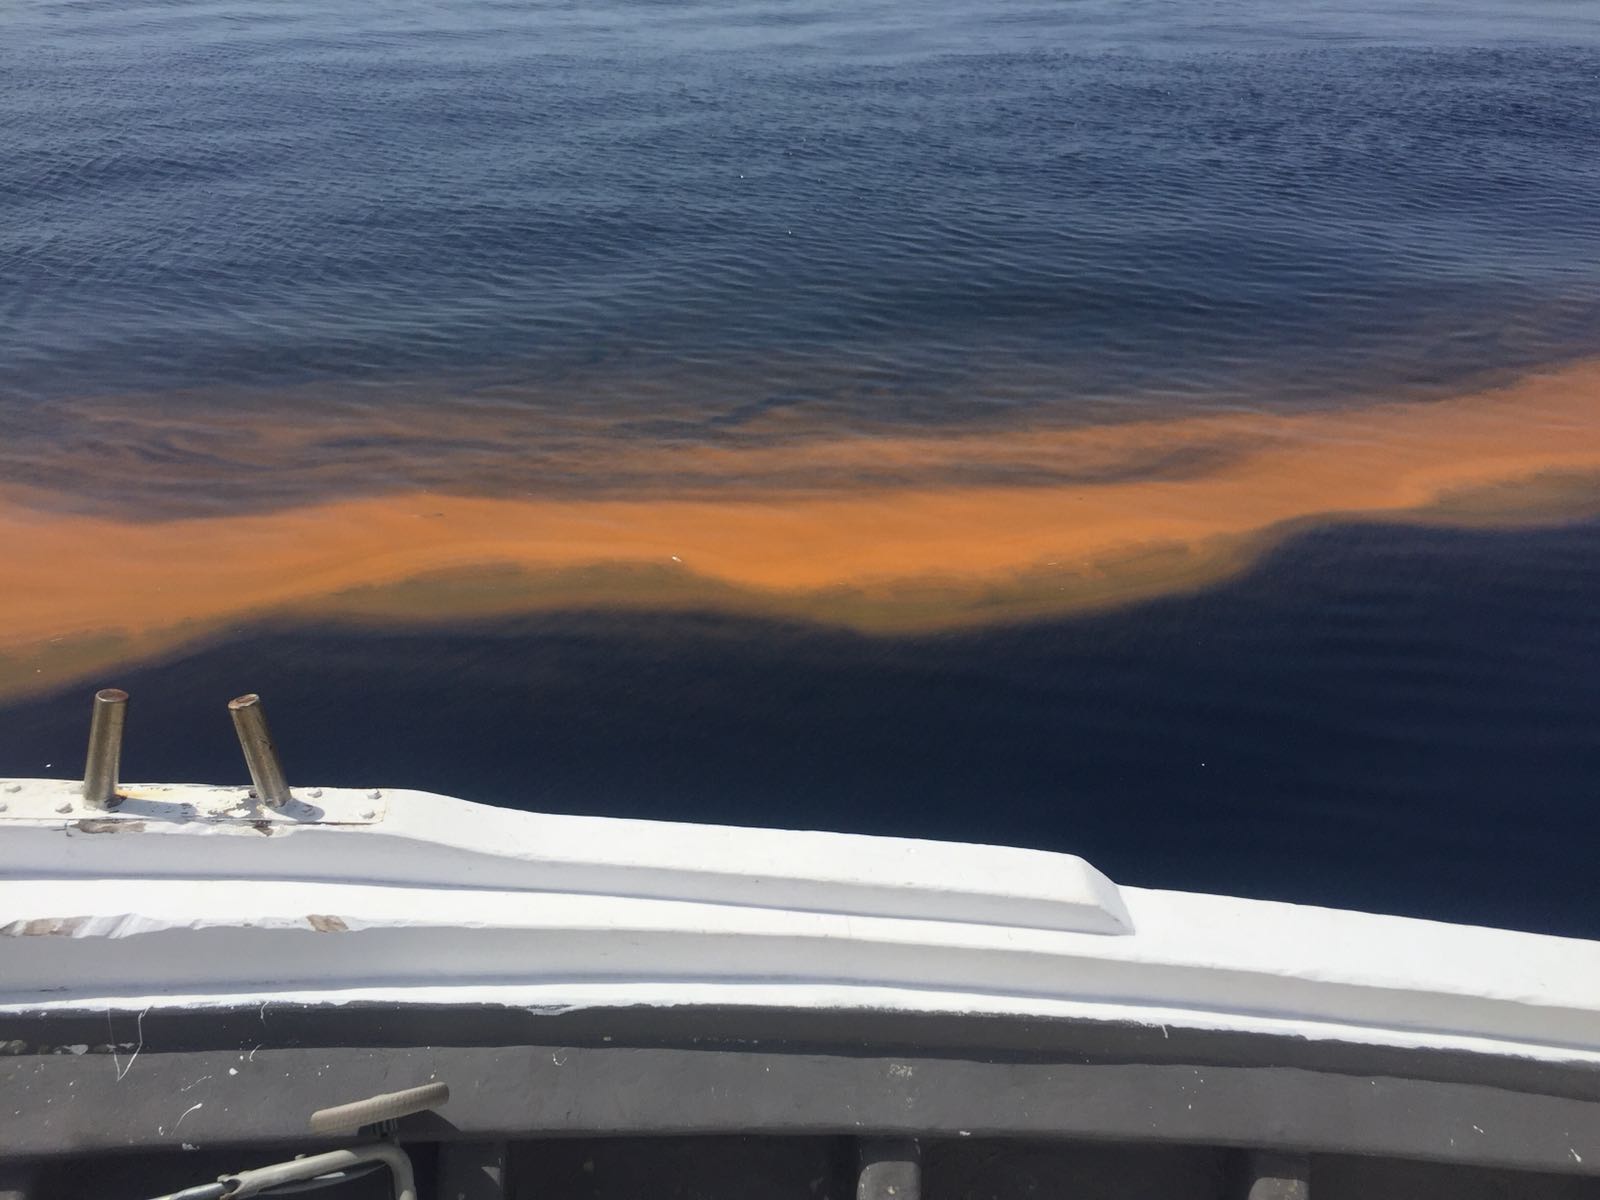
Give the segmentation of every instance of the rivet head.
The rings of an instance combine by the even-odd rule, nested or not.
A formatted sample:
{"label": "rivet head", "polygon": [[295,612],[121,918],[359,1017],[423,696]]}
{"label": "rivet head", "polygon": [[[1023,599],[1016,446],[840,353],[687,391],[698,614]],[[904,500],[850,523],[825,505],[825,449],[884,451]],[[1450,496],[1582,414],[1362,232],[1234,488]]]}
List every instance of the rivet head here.
{"label": "rivet head", "polygon": [[373,789],[367,793],[367,798],[374,800],[381,799],[383,793],[378,789]]}
{"label": "rivet head", "polygon": [[16,793],[21,791],[22,785],[14,782],[6,785],[4,790],[9,793]]}
{"label": "rivet head", "polygon": [[309,789],[306,794],[313,799],[321,798],[324,790],[318,787]]}
{"label": "rivet head", "polygon": [[8,806],[6,802],[0,800],[0,814],[8,810]]}
{"label": "rivet head", "polygon": [[362,809],[360,814],[363,819],[370,820],[374,818],[376,814],[376,810],[371,808]]}
{"label": "rivet head", "polygon": [[73,810],[73,806],[71,802],[65,802],[55,807],[55,812],[64,814],[69,813]]}

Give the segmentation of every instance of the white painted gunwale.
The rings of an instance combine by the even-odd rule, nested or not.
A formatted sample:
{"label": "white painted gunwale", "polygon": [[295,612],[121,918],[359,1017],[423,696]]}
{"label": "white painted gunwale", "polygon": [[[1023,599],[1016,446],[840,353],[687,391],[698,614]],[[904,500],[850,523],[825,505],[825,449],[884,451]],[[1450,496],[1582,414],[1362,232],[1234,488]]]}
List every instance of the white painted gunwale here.
{"label": "white painted gunwale", "polygon": [[[304,825],[145,821],[141,830],[86,832],[83,813],[0,822],[0,935],[0,1011],[302,1003],[496,1003],[537,1009],[715,1003],[1058,1017],[1306,1036],[1380,1045],[1435,1047],[1600,1065],[1600,942],[1224,897],[1118,887],[1076,857],[1007,848],[511,812],[420,792],[382,792],[383,811],[367,824]],[[53,798],[70,784],[18,781]],[[134,819],[98,816],[90,828]]]}

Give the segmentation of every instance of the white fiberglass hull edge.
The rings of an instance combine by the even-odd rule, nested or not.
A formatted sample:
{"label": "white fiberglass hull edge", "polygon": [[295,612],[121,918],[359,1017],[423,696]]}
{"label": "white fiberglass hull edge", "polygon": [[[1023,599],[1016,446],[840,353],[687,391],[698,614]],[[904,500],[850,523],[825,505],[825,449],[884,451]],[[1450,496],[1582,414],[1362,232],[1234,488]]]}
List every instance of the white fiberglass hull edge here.
{"label": "white fiberglass hull edge", "polygon": [[117,812],[89,811],[66,781],[0,781],[0,950],[0,1011],[236,1006],[251,1003],[499,1004],[533,1008],[724,1004],[974,1013],[1143,1023],[1600,1063],[1600,943],[1225,897],[1118,887],[1079,858],[1047,852],[822,833],[796,833],[509,812],[423,792],[310,789],[283,811],[262,807],[241,789],[127,786]]}

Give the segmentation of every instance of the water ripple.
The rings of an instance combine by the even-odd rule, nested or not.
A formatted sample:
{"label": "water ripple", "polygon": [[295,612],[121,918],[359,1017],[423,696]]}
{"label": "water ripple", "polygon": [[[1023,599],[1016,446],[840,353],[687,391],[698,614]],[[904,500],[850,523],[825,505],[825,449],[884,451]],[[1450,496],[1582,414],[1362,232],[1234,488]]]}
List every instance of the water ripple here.
{"label": "water ripple", "polygon": [[1175,396],[1290,406],[1572,357],[1595,348],[1600,281],[1600,34],[1582,6],[1550,2],[1519,16],[1417,3],[1382,20],[1326,6],[1288,18],[1251,3],[1041,6],[1016,0],[909,14],[881,2],[847,12],[815,4],[502,5],[286,8],[236,0],[129,5],[26,3],[12,15],[1,90],[14,142],[1,164],[0,417],[49,396],[438,375],[490,367],[516,378],[587,358],[740,364],[748,406],[789,385],[747,366],[792,355],[898,372],[908,410],[923,421],[962,386],[977,386],[1035,418],[1114,397],[1160,409]]}

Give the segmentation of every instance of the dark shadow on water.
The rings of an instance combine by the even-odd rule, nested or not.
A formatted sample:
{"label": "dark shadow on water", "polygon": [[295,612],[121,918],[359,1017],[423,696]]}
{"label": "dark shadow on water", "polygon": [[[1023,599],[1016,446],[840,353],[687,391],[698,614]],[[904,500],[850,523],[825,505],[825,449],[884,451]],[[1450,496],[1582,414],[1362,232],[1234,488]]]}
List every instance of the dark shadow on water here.
{"label": "dark shadow on water", "polygon": [[[1032,845],[1079,852],[1122,883],[1241,894],[1593,937],[1600,936],[1595,857],[1600,841],[1600,619],[1600,525],[1529,533],[1471,533],[1366,527],[1323,530],[1300,538],[1227,587],[1088,619],[899,641],[719,616],[574,615],[443,630],[380,632],[333,628],[243,632],[230,643],[105,679],[132,692],[125,779],[229,781],[245,778],[224,704],[241,691],[263,692],[293,781],[412,787],[541,810],[849,830]],[[80,769],[91,685],[0,709],[0,775],[66,774]]]}

